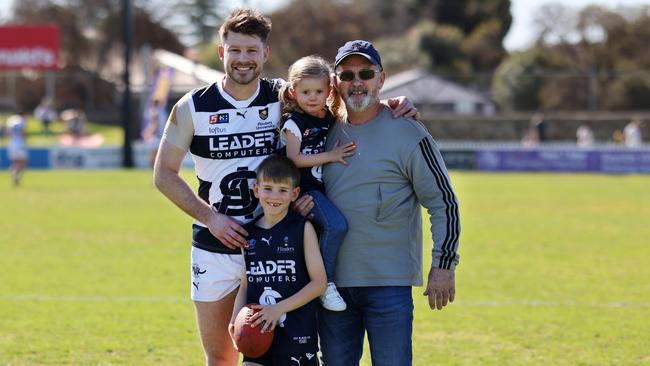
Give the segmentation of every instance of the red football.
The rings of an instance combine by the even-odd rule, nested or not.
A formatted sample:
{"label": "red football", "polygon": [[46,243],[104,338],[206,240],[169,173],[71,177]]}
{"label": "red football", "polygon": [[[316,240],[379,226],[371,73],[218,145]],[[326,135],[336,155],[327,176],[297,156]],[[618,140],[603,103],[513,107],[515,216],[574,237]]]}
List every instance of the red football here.
{"label": "red football", "polygon": [[250,317],[258,311],[251,308],[250,304],[243,307],[239,312],[235,320],[235,330],[234,328],[235,339],[239,338],[239,340],[235,342],[238,350],[247,357],[259,357],[266,353],[270,347],[273,341],[274,331],[261,333],[262,326],[259,325],[254,328],[251,327]]}

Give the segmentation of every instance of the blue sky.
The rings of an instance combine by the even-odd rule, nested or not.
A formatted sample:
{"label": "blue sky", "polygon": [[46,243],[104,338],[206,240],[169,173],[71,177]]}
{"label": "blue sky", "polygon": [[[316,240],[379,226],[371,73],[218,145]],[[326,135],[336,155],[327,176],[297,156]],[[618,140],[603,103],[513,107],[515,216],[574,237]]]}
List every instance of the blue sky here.
{"label": "blue sky", "polygon": [[[504,41],[504,46],[509,50],[515,50],[525,48],[531,44],[535,36],[534,15],[541,6],[558,1],[556,0],[511,0],[511,12],[513,16],[513,22],[509,32]],[[564,0],[563,5],[572,7],[578,9],[590,4],[597,4],[615,8],[619,6],[650,5],[650,0],[571,0],[570,4]],[[244,4],[262,9],[263,11],[267,11],[288,2],[288,0],[228,0],[234,7],[238,5]],[[14,0],[0,0],[0,19],[7,19],[9,11]]]}

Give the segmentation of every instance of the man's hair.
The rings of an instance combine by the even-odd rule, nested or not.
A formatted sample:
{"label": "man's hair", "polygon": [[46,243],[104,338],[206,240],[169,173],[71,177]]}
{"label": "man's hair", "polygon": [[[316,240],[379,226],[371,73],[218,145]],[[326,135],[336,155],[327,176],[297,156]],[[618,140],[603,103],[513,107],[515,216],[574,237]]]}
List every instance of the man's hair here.
{"label": "man's hair", "polygon": [[263,43],[266,43],[272,27],[270,19],[261,14],[259,11],[249,8],[237,8],[226,18],[219,30],[219,35],[222,43],[224,42],[229,32],[239,33],[251,36],[256,36],[260,38]]}
{"label": "man's hair", "polygon": [[293,188],[298,186],[300,182],[300,171],[292,160],[285,156],[277,154],[273,154],[269,156],[260,164],[256,170],[257,180],[259,182],[263,180],[278,183],[290,180]]}

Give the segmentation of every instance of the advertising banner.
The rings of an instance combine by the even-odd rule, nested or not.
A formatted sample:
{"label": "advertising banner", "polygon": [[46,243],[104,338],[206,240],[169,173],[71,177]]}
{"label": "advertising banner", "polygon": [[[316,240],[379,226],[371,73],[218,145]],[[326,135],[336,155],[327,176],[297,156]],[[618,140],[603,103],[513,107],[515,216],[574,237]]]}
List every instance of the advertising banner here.
{"label": "advertising banner", "polygon": [[41,70],[53,70],[58,68],[59,56],[59,27],[50,25],[35,26],[18,25],[14,26],[0,26],[0,70],[18,70],[26,68]]}
{"label": "advertising banner", "polygon": [[495,149],[478,149],[476,153],[476,169],[486,171],[535,171],[558,172],[590,172],[613,173],[650,173],[650,149],[625,150],[619,149],[596,149],[592,150],[572,149],[507,149],[503,150]]}

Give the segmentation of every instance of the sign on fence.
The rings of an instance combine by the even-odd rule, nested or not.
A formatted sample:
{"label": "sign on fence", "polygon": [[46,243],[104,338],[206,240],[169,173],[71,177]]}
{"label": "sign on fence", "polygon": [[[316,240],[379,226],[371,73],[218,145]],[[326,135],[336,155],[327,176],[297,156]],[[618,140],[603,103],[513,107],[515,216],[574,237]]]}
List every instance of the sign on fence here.
{"label": "sign on fence", "polygon": [[16,70],[25,68],[43,70],[50,70],[58,68],[59,60],[59,30],[57,26],[51,25],[32,26],[22,25],[4,26],[0,27],[0,70]]}

